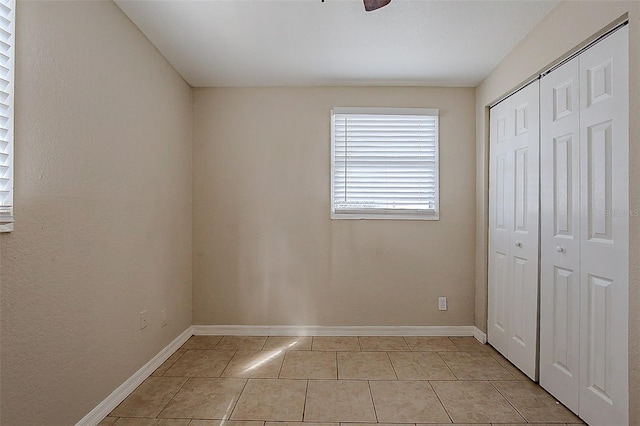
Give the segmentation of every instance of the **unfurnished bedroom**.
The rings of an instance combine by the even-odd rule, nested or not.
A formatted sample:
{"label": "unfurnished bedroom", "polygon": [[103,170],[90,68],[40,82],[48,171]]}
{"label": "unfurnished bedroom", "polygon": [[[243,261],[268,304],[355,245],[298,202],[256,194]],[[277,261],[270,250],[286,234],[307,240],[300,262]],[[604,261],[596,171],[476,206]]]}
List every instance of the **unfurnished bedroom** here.
{"label": "unfurnished bedroom", "polygon": [[0,0],[0,424],[10,426],[302,426],[545,425],[640,426],[640,28],[640,3],[632,1],[503,0]]}

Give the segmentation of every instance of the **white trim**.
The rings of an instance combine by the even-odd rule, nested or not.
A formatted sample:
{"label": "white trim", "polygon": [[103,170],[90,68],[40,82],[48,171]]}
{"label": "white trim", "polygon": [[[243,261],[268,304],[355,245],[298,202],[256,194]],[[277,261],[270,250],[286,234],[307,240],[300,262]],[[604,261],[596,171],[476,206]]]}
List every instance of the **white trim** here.
{"label": "white trim", "polygon": [[473,335],[480,343],[485,344],[487,343],[487,337],[486,333],[482,331],[478,328],[477,327],[473,327],[474,329],[474,333]]}
{"label": "white trim", "polygon": [[388,115],[401,115],[424,116],[439,116],[439,108],[388,108],[384,107],[380,108],[376,107],[373,108],[369,107],[335,107],[331,109],[332,114],[345,114]]}
{"label": "white trim", "polygon": [[235,335],[240,336],[244,335],[263,336],[473,336],[482,343],[486,343],[486,335],[474,326],[288,326],[276,325],[272,326],[256,325],[193,325],[192,329],[194,335]]}
{"label": "white trim", "polygon": [[162,364],[193,335],[192,327],[190,326],[163,349],[108,396],[76,424],[76,426],[94,426],[98,424]]}
{"label": "white trim", "polygon": [[380,219],[403,220],[439,220],[439,213],[435,210],[429,211],[429,213],[425,213],[420,211],[416,211],[413,213],[400,214],[394,213],[388,213],[368,214],[363,211],[345,212],[346,211],[335,212],[332,208],[331,217],[332,220],[346,220],[371,219],[376,220]]}

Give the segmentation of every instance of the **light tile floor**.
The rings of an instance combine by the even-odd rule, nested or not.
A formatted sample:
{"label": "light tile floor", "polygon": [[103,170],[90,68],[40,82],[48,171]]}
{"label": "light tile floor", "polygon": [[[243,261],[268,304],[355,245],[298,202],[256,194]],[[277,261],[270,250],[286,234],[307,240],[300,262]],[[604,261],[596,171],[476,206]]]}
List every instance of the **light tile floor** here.
{"label": "light tile floor", "polygon": [[137,426],[338,426],[342,423],[357,423],[349,426],[474,424],[510,426],[535,422],[538,426],[583,424],[579,419],[536,384],[532,382],[489,345],[482,345],[470,337],[288,337],[193,336],[112,412],[100,425]]}

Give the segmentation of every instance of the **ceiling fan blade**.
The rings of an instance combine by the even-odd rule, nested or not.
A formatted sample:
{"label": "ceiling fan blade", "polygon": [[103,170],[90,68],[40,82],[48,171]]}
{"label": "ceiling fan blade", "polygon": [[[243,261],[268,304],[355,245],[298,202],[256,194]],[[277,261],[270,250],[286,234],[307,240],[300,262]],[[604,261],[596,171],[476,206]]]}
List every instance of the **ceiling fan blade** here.
{"label": "ceiling fan blade", "polygon": [[363,0],[366,12],[367,11],[373,11],[383,7],[389,4],[391,0]]}

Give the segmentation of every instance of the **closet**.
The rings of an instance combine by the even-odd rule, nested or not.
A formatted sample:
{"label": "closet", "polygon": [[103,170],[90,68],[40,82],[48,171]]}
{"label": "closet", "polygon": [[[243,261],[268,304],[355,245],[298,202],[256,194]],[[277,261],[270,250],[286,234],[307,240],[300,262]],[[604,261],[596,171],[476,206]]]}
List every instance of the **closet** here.
{"label": "closet", "polygon": [[491,109],[490,206],[488,340],[490,344],[532,379],[537,380],[538,263],[539,116],[539,88],[537,80]]}
{"label": "closet", "polygon": [[628,367],[629,173],[628,26],[623,25],[491,108],[490,121],[488,341],[510,361],[542,386],[590,425],[628,425]]}
{"label": "closet", "polygon": [[628,146],[628,27],[623,27],[541,79],[541,247],[540,384],[591,425],[628,425],[628,214]]}

